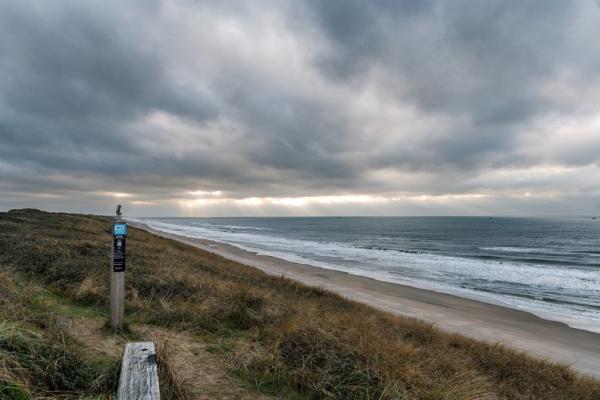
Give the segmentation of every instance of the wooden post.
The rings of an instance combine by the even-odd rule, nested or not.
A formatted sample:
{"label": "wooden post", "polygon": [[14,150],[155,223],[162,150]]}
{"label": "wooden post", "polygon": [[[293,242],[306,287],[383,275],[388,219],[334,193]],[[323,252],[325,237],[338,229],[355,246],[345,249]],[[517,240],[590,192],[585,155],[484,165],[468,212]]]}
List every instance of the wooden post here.
{"label": "wooden post", "polygon": [[120,205],[117,205],[116,217],[113,223],[112,230],[112,235],[113,239],[112,250],[111,276],[110,287],[110,322],[113,329],[122,329],[124,320],[124,301],[125,279],[125,255],[126,233],[126,225],[121,218]]}
{"label": "wooden post", "polygon": [[159,386],[156,359],[156,354],[155,347],[153,342],[140,342],[138,343],[127,343],[123,354],[121,371],[118,391],[117,400],[160,400]]}
{"label": "wooden post", "polygon": [[124,272],[113,272],[111,274],[111,283],[110,292],[111,300],[110,304],[111,320],[111,324],[112,328],[121,330],[123,328],[124,314]]}

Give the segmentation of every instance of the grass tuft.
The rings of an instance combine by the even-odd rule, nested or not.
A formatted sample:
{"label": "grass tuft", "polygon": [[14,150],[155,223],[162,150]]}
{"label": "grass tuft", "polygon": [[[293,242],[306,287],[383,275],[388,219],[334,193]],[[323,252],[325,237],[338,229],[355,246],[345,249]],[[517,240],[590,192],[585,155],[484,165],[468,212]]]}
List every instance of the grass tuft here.
{"label": "grass tuft", "polygon": [[184,384],[179,377],[173,363],[172,356],[172,346],[168,338],[163,334],[154,334],[151,339],[155,344],[156,348],[157,362],[160,384],[161,399],[166,400],[186,400],[190,398],[190,396]]}
{"label": "grass tuft", "polygon": [[2,399],[15,399],[50,396],[61,397],[84,394],[89,395],[112,393],[117,378],[115,365],[84,357],[81,346],[61,327],[60,321],[51,314],[41,312],[29,307],[29,299],[20,292],[17,285],[5,273],[0,276],[1,283],[0,290],[0,394]]}

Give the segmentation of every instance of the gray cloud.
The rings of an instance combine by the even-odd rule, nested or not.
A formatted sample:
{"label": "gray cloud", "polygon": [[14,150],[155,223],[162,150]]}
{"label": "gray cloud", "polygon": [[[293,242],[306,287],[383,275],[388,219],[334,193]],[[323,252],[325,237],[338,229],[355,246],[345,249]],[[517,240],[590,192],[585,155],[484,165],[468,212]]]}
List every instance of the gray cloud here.
{"label": "gray cloud", "polygon": [[[578,69],[582,56],[575,57],[569,50],[569,34],[576,27],[578,6],[558,1],[457,2],[359,2],[316,2],[313,12],[331,46],[317,56],[316,65],[331,79],[342,80],[353,86],[376,85],[383,95],[390,95],[393,101],[410,101],[427,113],[438,113],[465,118],[466,123],[457,130],[448,130],[447,134],[425,143],[426,147],[434,149],[432,156],[442,164],[458,167],[484,163],[491,158],[489,153],[507,154],[514,145],[514,138],[521,133],[519,125],[528,123],[538,115],[553,111],[545,98],[537,92],[539,84],[562,68]],[[372,70],[379,70],[378,79],[371,75]],[[425,157],[426,164],[434,161]]]}
{"label": "gray cloud", "polygon": [[[186,199],[192,191],[221,191],[226,198],[320,196],[359,193],[385,197],[486,194],[480,209],[493,213],[500,199],[514,205],[499,208],[526,212],[534,208],[515,198],[524,193],[552,197],[547,210],[568,212],[574,197],[592,213],[600,158],[600,125],[597,108],[600,85],[600,50],[594,43],[600,33],[600,10],[591,2],[531,1],[470,2],[466,1],[428,1],[190,2],[170,2],[0,2],[0,209],[31,204],[78,209],[77,203],[92,204],[96,211],[115,202],[109,193],[124,193],[140,204],[139,212],[178,213],[177,199]],[[421,206],[401,207],[408,202],[382,207],[389,213],[436,212]],[[368,205],[349,205],[347,213],[368,213]],[[216,213],[241,212],[222,203]],[[310,211],[319,213],[336,212],[322,205]],[[157,206],[144,209],[143,202]]]}

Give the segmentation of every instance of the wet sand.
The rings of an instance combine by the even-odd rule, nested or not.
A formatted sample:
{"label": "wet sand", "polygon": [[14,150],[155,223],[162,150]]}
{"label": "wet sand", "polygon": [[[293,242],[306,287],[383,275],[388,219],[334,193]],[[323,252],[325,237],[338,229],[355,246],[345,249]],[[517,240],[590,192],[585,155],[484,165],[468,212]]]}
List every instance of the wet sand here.
{"label": "wet sand", "polygon": [[340,294],[345,297],[392,313],[414,317],[427,321],[442,329],[490,342],[498,342],[529,353],[535,356],[570,365],[581,372],[600,378],[600,334],[573,328],[563,323],[543,319],[530,313],[443,293],[398,284],[379,281],[374,279],[289,261],[248,251],[229,245],[203,239],[193,238],[157,231],[143,224],[129,222],[129,224],[160,236],[180,241],[243,264],[252,266],[270,274],[287,277],[307,284],[324,288]]}

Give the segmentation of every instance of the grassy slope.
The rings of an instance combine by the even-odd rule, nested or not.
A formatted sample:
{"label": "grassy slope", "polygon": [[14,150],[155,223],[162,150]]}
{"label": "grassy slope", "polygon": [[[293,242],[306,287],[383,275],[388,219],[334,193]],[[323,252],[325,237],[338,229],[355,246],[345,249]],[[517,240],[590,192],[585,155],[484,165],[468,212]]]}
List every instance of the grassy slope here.
{"label": "grassy slope", "polygon": [[[600,399],[600,382],[578,376],[566,367],[537,360],[503,347],[444,333],[423,322],[391,315],[344,299],[334,294],[275,277],[197,249],[132,228],[128,235],[127,314],[134,331],[139,325],[186,331],[201,342],[228,366],[229,373],[257,390],[288,398],[393,399]],[[2,288],[21,282],[38,285],[82,310],[102,314],[106,308],[110,230],[109,220],[96,217],[23,211],[0,214],[0,270],[6,280]],[[0,387],[0,391],[17,390],[49,393],[56,390],[106,395],[114,388],[114,362],[85,358],[80,347],[52,323],[26,299],[0,302]],[[38,357],[38,351],[51,361],[61,380],[44,379],[27,358]],[[41,350],[28,346],[14,346],[11,334],[41,336]],[[90,390],[84,383],[95,377],[97,384]],[[31,321],[16,315],[33,315]],[[14,294],[21,292],[14,288],[7,291]],[[59,349],[50,349],[57,343],[62,343]],[[16,314],[10,307],[20,307]],[[56,335],[67,338],[61,342]]]}
{"label": "grassy slope", "polygon": [[64,320],[40,306],[40,293],[18,284],[8,273],[0,273],[0,399],[27,399],[32,396],[39,397],[95,398],[114,391],[116,381],[118,361],[87,354],[81,344],[65,333],[62,327]]}

